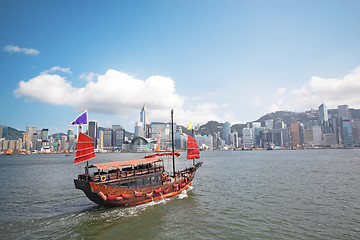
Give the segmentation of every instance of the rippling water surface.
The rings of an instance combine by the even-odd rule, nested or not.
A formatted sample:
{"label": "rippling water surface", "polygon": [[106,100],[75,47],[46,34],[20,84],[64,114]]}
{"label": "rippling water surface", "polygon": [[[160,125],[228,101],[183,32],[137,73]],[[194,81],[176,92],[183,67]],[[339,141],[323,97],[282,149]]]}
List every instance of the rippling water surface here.
{"label": "rippling water surface", "polygon": [[[355,149],[341,150],[260,151],[217,152],[215,151],[201,152],[203,165],[198,171],[191,189],[174,198],[126,208],[109,208],[99,207],[86,198],[83,192],[74,188],[73,179],[84,171],[81,165],[72,166],[73,156],[67,157],[61,154],[18,156],[0,156],[0,170],[2,177],[2,185],[0,189],[0,239],[7,239],[154,239],[345,239],[360,239],[360,151]],[[126,160],[143,156],[138,154],[119,153],[117,154],[98,154],[95,162]],[[182,155],[177,166],[189,164]]]}

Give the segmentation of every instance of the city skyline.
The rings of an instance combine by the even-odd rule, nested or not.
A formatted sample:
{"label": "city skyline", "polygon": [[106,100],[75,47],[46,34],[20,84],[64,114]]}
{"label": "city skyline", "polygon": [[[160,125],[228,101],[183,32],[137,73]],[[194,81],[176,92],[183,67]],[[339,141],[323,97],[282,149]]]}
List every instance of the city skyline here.
{"label": "city skyline", "polygon": [[[321,104],[317,110],[312,109],[303,113],[283,112],[284,115],[270,115],[275,113],[268,114],[258,120],[233,129],[229,121],[208,129],[204,125],[192,132],[201,149],[219,149],[228,150],[241,148],[246,149],[275,149],[311,148],[326,147],[334,148],[353,147],[359,147],[360,141],[360,117],[359,110],[350,111],[347,105],[341,105],[337,107],[336,111],[332,110],[328,111],[325,104]],[[98,128],[96,121],[86,121],[86,112],[78,116],[74,121],[81,125],[88,125],[86,133],[93,141],[94,147],[100,151],[155,151],[170,149],[170,140],[171,128],[170,123],[148,122],[145,103],[140,112],[140,124],[136,121],[135,132],[132,136],[126,136],[125,129],[120,125],[112,125],[112,128]],[[57,134],[49,135],[49,129],[39,129],[35,127],[27,126],[26,131],[19,138],[7,137],[9,128],[0,126],[0,150],[2,154],[48,152],[66,152],[75,150],[76,135],[70,128],[65,135]],[[175,149],[186,149],[187,134],[175,124]],[[201,131],[210,132],[204,135]]]}
{"label": "city skyline", "polygon": [[92,2],[85,4],[81,2],[5,1],[0,4],[0,77],[0,99],[3,103],[0,124],[20,129],[29,126],[43,126],[54,132],[66,132],[68,123],[83,109],[89,109],[89,120],[97,120],[99,125],[107,127],[119,123],[126,129],[132,129],[138,118],[138,110],[146,103],[151,121],[169,121],[171,108],[175,109],[175,121],[184,126],[190,121],[203,125],[209,119],[221,122],[247,123],[267,113],[282,110],[301,112],[324,103],[330,108],[335,108],[339,105],[348,104],[350,108],[360,108],[360,58],[360,45],[357,41],[360,35],[359,1],[305,1],[299,2],[277,1],[231,1],[223,3],[212,1],[144,1],[136,2],[110,1],[106,3]]}

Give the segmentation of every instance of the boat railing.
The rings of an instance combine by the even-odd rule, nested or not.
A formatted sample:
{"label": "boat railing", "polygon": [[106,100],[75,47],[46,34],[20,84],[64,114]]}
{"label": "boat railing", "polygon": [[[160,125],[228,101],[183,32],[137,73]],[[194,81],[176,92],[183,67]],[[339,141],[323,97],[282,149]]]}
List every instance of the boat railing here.
{"label": "boat railing", "polygon": [[119,169],[112,172],[106,173],[102,173],[95,172],[93,179],[94,182],[103,181],[110,181],[124,178],[152,173],[161,172],[163,171],[163,166],[157,166],[155,167],[139,169],[135,169],[127,170],[120,171]]}

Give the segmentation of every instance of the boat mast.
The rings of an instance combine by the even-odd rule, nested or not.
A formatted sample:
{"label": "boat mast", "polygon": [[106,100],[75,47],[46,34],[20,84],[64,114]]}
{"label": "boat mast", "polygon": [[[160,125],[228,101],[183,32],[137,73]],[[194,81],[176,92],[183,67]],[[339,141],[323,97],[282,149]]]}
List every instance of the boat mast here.
{"label": "boat mast", "polygon": [[171,119],[172,135],[172,150],[173,166],[173,174],[175,178],[175,162],[174,147],[174,131],[173,124],[174,126],[173,121],[173,108],[171,111]]}

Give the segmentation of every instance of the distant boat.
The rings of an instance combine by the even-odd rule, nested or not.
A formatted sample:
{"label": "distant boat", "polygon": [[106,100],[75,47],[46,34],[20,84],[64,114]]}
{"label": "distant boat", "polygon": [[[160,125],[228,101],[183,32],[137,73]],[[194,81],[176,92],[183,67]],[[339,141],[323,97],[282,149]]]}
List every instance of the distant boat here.
{"label": "distant boat", "polygon": [[[90,137],[80,132],[77,144],[76,159],[75,157],[74,164],[86,161],[85,174],[80,174],[74,181],[76,188],[82,190],[90,200],[100,205],[115,207],[122,207],[140,204],[155,200],[174,196],[189,188],[192,184],[197,170],[201,166],[203,162],[199,162],[195,163],[195,159],[200,159],[200,152],[195,140],[189,136],[188,145],[187,159],[193,159],[193,163],[192,167],[183,169],[179,171],[175,171],[175,157],[181,156],[179,152],[174,152],[174,132],[172,131],[172,152],[157,153],[143,157],[145,158],[126,161],[103,163],[88,165],[88,160],[95,158],[93,143]],[[171,156],[173,160],[173,169],[172,173],[165,170],[163,164],[162,156]],[[173,110],[171,116],[172,129],[173,129]],[[97,168],[94,172],[90,173],[90,168]]]}

